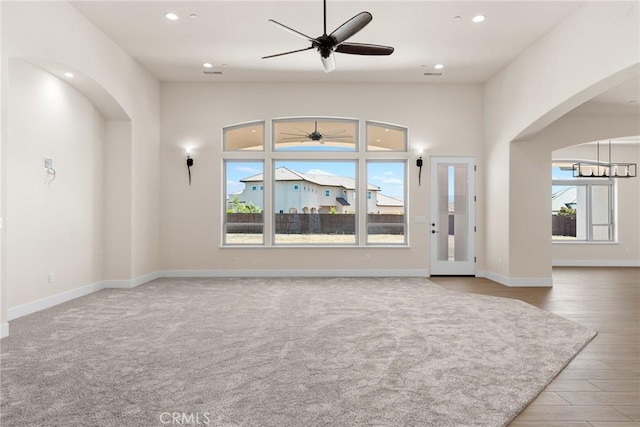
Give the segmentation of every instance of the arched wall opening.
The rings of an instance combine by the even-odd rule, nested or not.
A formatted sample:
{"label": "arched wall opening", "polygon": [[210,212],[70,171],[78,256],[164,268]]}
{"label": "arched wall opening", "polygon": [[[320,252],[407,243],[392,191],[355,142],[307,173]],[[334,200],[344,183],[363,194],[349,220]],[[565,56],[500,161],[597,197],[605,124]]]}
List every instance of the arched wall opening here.
{"label": "arched wall opening", "polygon": [[638,266],[640,257],[640,232],[637,225],[638,197],[640,186],[637,178],[615,180],[614,190],[615,194],[614,201],[618,207],[615,211],[614,226],[616,231],[613,241],[605,243],[581,242],[562,243],[552,240],[552,202],[551,195],[552,181],[551,166],[554,158],[596,160],[596,145],[582,144],[623,138],[630,142],[623,145],[615,142],[613,150],[613,160],[639,163],[640,145],[637,137],[640,133],[640,117],[636,107],[615,108],[607,105],[597,107],[595,103],[602,94],[638,79],[638,67],[634,66],[611,76],[591,86],[575,96],[581,98],[586,92],[592,96],[593,102],[576,107],[527,139],[512,142],[510,148],[510,210],[511,214],[510,231],[510,247],[526,249],[512,251],[510,267],[521,274],[538,275],[547,274],[550,279],[552,266]]}
{"label": "arched wall opening", "polygon": [[[6,225],[3,236],[3,282],[8,320],[45,308],[33,304],[45,300],[49,304],[96,290],[106,279],[130,277],[131,247],[131,121],[125,111],[109,93],[89,77],[58,63],[24,58],[11,58],[8,62],[8,83],[6,93],[5,143],[3,161],[3,217]],[[50,159],[49,169],[45,169],[45,158]]]}

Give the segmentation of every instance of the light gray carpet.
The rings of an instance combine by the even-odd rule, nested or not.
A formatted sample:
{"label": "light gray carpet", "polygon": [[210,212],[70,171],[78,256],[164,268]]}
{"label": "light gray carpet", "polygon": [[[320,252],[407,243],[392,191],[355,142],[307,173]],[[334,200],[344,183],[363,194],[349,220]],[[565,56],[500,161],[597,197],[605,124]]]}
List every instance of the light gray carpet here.
{"label": "light gray carpet", "polygon": [[172,412],[183,425],[252,426],[503,426],[518,414],[596,333],[520,301],[453,292],[420,278],[284,278],[240,279],[160,279],[131,290],[105,290],[11,322],[11,336],[1,342],[1,426],[151,426],[176,425]]}

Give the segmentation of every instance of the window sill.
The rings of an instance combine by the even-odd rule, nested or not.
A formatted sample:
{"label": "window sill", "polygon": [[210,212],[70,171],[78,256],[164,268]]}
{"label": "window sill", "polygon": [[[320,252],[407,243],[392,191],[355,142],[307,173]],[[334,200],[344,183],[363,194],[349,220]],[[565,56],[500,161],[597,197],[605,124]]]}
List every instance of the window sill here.
{"label": "window sill", "polygon": [[552,240],[552,244],[565,245],[617,245],[620,243],[616,241],[583,241],[585,240],[577,241]]}
{"label": "window sill", "polygon": [[311,245],[279,244],[270,246],[264,245],[220,245],[219,249],[368,249],[372,248],[379,249],[410,249],[410,245],[390,245],[392,244],[384,245],[330,245],[323,244]]}

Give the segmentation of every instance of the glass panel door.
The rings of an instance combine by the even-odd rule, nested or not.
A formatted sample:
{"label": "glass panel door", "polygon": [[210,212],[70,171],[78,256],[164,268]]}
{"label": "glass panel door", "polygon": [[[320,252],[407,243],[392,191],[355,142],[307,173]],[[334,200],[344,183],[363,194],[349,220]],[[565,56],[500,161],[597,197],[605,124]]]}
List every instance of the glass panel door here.
{"label": "glass panel door", "polygon": [[474,187],[473,158],[446,158],[432,157],[431,162],[432,177],[431,218],[430,230],[431,240],[431,275],[464,275],[475,274],[474,245]]}

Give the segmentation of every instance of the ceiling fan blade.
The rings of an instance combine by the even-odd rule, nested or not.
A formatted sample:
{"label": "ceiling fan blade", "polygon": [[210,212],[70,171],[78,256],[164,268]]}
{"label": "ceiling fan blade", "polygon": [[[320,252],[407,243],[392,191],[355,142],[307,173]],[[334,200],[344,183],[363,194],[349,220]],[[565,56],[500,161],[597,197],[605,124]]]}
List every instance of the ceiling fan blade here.
{"label": "ceiling fan blade", "polygon": [[269,18],[268,22],[270,22],[291,33],[305,39],[310,42],[318,42],[318,40],[309,36],[306,35],[296,30],[276,21]]}
{"label": "ceiling fan blade", "polygon": [[340,44],[358,32],[368,24],[372,21],[373,17],[370,13],[365,11],[360,13],[344,23],[330,34],[329,36],[336,40],[336,44]]}
{"label": "ceiling fan blade", "polygon": [[335,70],[335,59],[333,54],[331,54],[326,57],[321,56],[321,58],[322,63],[325,73],[329,73]]}
{"label": "ceiling fan blade", "polygon": [[294,133],[280,132],[280,135],[287,135],[299,137],[306,137],[309,135],[307,134],[298,134]]}
{"label": "ceiling fan blade", "polygon": [[336,47],[334,51],[340,53],[360,55],[389,55],[394,52],[394,48],[389,46],[377,45],[372,44],[350,43],[342,43]]}
{"label": "ceiling fan blade", "polygon": [[313,46],[309,46],[311,47],[296,50],[290,51],[272,55],[262,57],[262,59],[266,59],[276,57],[290,54],[300,52],[309,50],[314,48]]}

